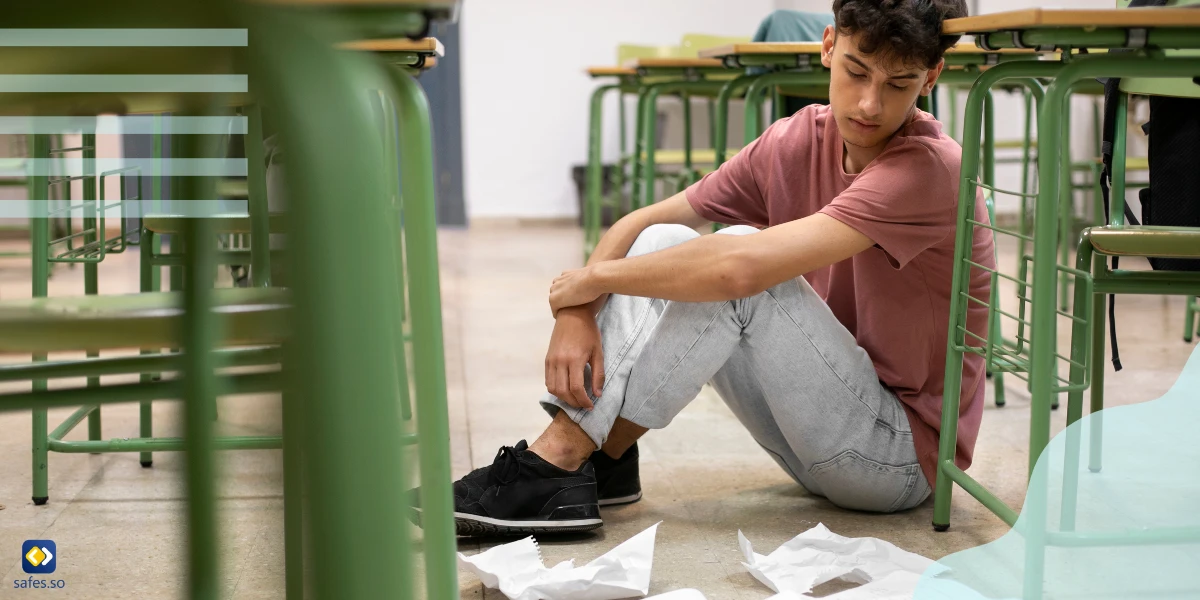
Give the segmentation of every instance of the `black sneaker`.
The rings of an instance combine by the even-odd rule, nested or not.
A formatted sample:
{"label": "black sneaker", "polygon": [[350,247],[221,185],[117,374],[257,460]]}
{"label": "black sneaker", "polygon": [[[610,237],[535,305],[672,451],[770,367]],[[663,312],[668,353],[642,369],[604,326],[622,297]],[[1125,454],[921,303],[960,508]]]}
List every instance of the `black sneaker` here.
{"label": "black sneaker", "polygon": [[634,503],[642,498],[638,461],[638,448],[635,442],[619,459],[613,459],[599,449],[592,454],[589,461],[594,465],[597,479],[599,506],[614,506]]}
{"label": "black sneaker", "polygon": [[[453,484],[456,530],[459,536],[511,535],[589,531],[603,526],[598,507],[595,468],[587,461],[575,472],[561,469],[528,450],[527,443],[523,440],[514,447],[501,447],[491,466],[477,469]],[[416,514],[419,526],[419,507]]]}

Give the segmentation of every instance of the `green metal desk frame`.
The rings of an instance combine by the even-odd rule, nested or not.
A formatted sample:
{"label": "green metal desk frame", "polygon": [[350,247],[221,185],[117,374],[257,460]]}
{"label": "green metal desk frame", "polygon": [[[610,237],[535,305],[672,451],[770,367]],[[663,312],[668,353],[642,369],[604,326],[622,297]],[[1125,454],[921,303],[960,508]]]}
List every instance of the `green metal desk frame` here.
{"label": "green metal desk frame", "polygon": [[[947,362],[933,524],[939,532],[948,529],[952,486],[956,483],[1009,525],[1016,524],[1018,513],[954,464],[963,358],[967,352],[1008,359],[1014,374],[1028,373],[1031,406],[1029,477],[1045,477],[1047,470],[1034,468],[1049,440],[1051,403],[1058,393],[1069,392],[1068,423],[1080,417],[1081,392],[1089,386],[1090,361],[1103,359],[1091,353],[1070,359],[1056,353],[1056,318],[1061,315],[1071,318],[1076,328],[1086,328],[1099,315],[1072,315],[1058,309],[1056,280],[1061,272],[1069,273],[1076,283],[1076,294],[1092,294],[1093,278],[1090,272],[1057,264],[1059,196],[1062,187],[1060,150],[1066,127],[1059,117],[1076,83],[1096,77],[1189,77],[1200,71],[1199,58],[1163,58],[1161,49],[1200,48],[1200,13],[1185,10],[1057,11],[1036,9],[947,21],[946,33],[973,33],[982,48],[1027,47],[1063,49],[1061,61],[1016,62],[999,65],[983,73],[971,88],[966,108],[954,279],[952,285]],[[1004,342],[997,332],[979,345],[967,343],[966,304],[984,302],[968,297],[969,270],[980,267],[970,260],[973,227],[987,227],[973,214],[978,172],[982,109],[989,90],[1001,81],[1018,81],[1037,87],[1034,77],[1053,80],[1038,103],[1039,133],[1038,167],[1040,188],[1036,195],[1034,232],[1031,283],[1024,275],[1014,280],[1024,296],[1019,316],[1000,314],[1017,321],[1022,332],[1015,347]],[[1026,540],[1024,598],[1041,598],[1046,545],[1083,546],[1160,542],[1181,537],[1179,532],[1154,531],[1108,534],[1046,531],[1046,497],[1033,493],[1025,501],[1022,532]],[[1071,47],[1124,47],[1138,45],[1136,52],[1071,56]],[[1060,360],[1070,366],[1071,378],[1065,381],[1056,372]],[[1043,481],[1031,480],[1030,489],[1046,489]],[[993,287],[1003,274],[991,272]],[[1123,170],[1123,157],[1117,157],[1118,170]],[[999,307],[988,305],[994,319]],[[1024,318],[1026,303],[1031,311],[1029,320]],[[1091,347],[1088,339],[1073,342]],[[1200,539],[1193,531],[1185,538]]]}
{"label": "green metal desk frame", "polygon": [[[399,5],[349,8],[344,19],[331,19],[325,7],[283,8],[259,4],[179,2],[164,19],[164,25],[200,27],[233,22],[254,29],[256,43],[246,50],[250,74],[267,104],[283,107],[281,125],[293,147],[289,180],[289,231],[302,237],[324,232],[339,243],[298,245],[287,253],[293,265],[304,265],[304,276],[297,278],[292,335],[283,349],[284,378],[248,374],[241,383],[216,377],[220,331],[210,277],[215,267],[211,244],[197,242],[215,236],[209,219],[187,219],[180,237],[188,241],[179,275],[184,315],[177,340],[183,354],[34,364],[24,374],[6,370],[6,377],[35,380],[32,393],[0,396],[3,410],[34,410],[44,428],[46,407],[183,397],[186,404],[184,448],[187,465],[188,596],[217,599],[222,589],[217,546],[214,449],[229,446],[212,438],[211,407],[217,393],[284,390],[285,510],[287,589],[289,597],[301,597],[303,589],[300,536],[302,491],[307,491],[314,552],[312,579],[319,596],[351,598],[414,597],[413,544],[401,506],[406,496],[404,448],[418,438],[426,565],[425,593],[434,598],[457,595],[452,508],[428,103],[411,76],[330,51],[347,20],[363,24],[381,35],[424,37],[430,19],[457,10],[455,0],[398,1]],[[406,230],[404,238],[412,269],[414,387],[420,403],[415,437],[401,433],[397,388],[408,388],[404,344],[396,335],[362,335],[362,331],[400,331],[390,326],[400,291],[393,250],[399,224],[384,217],[388,167],[369,148],[379,138],[357,95],[362,84],[387,91],[397,109]],[[183,379],[78,390],[46,390],[44,378],[104,374],[176,367]],[[67,14],[77,21],[121,26],[123,12],[78,1]],[[62,25],[62,14],[17,14],[10,27],[38,28]],[[184,176],[180,190],[184,199],[213,197],[212,179]],[[181,141],[184,156],[201,156],[213,149],[194,139]],[[324,200],[348,194],[363,201],[354,211]],[[197,96],[184,114],[207,114],[212,104]],[[36,227],[33,248],[45,248],[48,235]],[[357,399],[353,410],[346,410],[345,398]],[[155,451],[177,442],[163,439]],[[301,488],[300,468],[309,484]],[[278,358],[259,354],[255,361]]]}

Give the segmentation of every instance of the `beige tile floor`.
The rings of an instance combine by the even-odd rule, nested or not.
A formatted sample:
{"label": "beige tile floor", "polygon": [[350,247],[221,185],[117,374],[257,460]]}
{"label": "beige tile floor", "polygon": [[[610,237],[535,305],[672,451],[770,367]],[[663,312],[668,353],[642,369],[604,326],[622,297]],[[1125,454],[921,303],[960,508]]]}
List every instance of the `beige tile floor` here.
{"label": "beige tile floor", "polygon": [[[549,564],[572,557],[583,563],[660,520],[651,593],[696,586],[713,599],[760,599],[771,595],[743,569],[736,536],[740,528],[762,553],[821,521],[843,536],[877,536],[934,559],[1002,536],[1007,527],[964,493],[956,490],[951,531],[937,534],[930,527],[932,500],[907,513],[883,516],[845,512],[799,489],[750,438],[716,396],[707,389],[665,430],[651,432],[641,444],[644,501],[604,512],[606,526],[595,534],[539,541]],[[552,324],[545,301],[550,278],[580,262],[581,232],[569,227],[492,226],[441,232],[443,290],[454,475],[491,462],[498,446],[535,437],[548,420],[534,401],[543,389],[542,363]],[[32,597],[35,592],[13,590],[11,581],[22,575],[18,555],[23,539],[55,539],[61,563],[56,574],[69,585],[54,598],[162,598],[179,596],[182,590],[182,457],[167,452],[156,455],[153,469],[142,469],[133,454],[84,455],[52,454],[49,462],[50,504],[37,508],[30,500],[30,416],[26,413],[2,413],[0,425],[0,599]],[[281,459],[279,451],[240,451],[221,454],[221,487],[224,596],[238,599],[283,598]],[[1193,347],[1181,343],[1182,298],[1121,297],[1119,323],[1125,372],[1108,375],[1108,398],[1112,405],[1156,399],[1173,383]],[[1011,504],[1019,506],[1023,498],[1029,403],[1021,381],[1009,382],[1007,407],[992,407],[990,388],[973,474]],[[219,430],[239,434],[279,432],[278,398],[262,396],[222,399]],[[113,256],[101,268],[102,293],[136,290],[136,255]],[[28,296],[29,267],[26,260],[0,258],[0,299]],[[104,437],[137,436],[137,408],[132,405],[104,409]],[[52,284],[52,294],[79,293],[83,269],[58,268]],[[178,432],[178,405],[156,403],[156,433]],[[461,598],[502,598],[465,573],[460,579]],[[502,540],[462,541],[459,549],[472,554]],[[1002,247],[1002,265],[1015,263],[1012,248]],[[52,427],[71,411],[51,411]],[[1061,410],[1052,417],[1057,432],[1065,416]],[[84,439],[87,430],[80,426],[69,438]]]}

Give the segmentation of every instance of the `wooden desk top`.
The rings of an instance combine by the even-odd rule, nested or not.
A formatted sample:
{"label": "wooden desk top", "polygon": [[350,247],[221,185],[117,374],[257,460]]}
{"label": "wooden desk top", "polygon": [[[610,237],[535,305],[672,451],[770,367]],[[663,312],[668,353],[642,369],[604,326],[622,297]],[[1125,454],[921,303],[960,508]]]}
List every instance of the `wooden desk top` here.
{"label": "wooden desk top", "polygon": [[667,58],[649,57],[633,59],[625,63],[624,67],[633,69],[654,68],[719,68],[723,67],[722,61],[717,59],[701,58]]}
{"label": "wooden desk top", "polygon": [[982,49],[974,45],[959,43],[947,50],[945,54],[967,55],[990,54],[1037,54],[1038,50],[1030,48],[1006,48],[990,50]]}
{"label": "wooden desk top", "polygon": [[822,46],[821,42],[795,42],[787,43],[765,42],[751,42],[730,44],[713,48],[704,49],[699,52],[699,56],[703,58],[718,58],[737,55],[765,55],[774,54],[789,55],[810,54],[817,55],[821,53]]}
{"label": "wooden desk top", "polygon": [[368,39],[341,43],[337,46],[342,49],[375,52],[405,52],[441,56],[445,55],[444,47],[438,39],[430,37],[419,40],[413,40],[406,38]]}
{"label": "wooden desk top", "polygon": [[634,76],[638,73],[635,69],[616,66],[597,66],[587,68],[587,73],[591,76],[595,77],[610,76]]}
{"label": "wooden desk top", "polygon": [[[719,58],[727,56],[746,55],[764,55],[779,54],[784,55],[821,54],[822,44],[817,42],[778,43],[772,42],[731,44],[702,50],[698,54],[705,58]],[[1036,51],[1032,49],[1016,49],[984,50],[969,44],[957,44],[946,51],[947,54],[1032,54]]]}
{"label": "wooden desk top", "polygon": [[1018,29],[1057,27],[1108,27],[1127,28],[1178,27],[1200,27],[1200,9],[1188,8],[1150,8],[1077,10],[1032,8],[946,20],[943,26],[943,34],[976,34]]}

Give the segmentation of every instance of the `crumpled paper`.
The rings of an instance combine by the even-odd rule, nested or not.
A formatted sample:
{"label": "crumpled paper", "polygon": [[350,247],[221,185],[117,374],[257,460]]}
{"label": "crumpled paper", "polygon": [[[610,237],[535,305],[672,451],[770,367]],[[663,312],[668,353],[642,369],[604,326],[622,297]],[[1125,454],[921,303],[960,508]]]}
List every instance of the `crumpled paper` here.
{"label": "crumpled paper", "polygon": [[697,590],[689,588],[672,591],[644,599],[647,600],[708,600],[703,594]]}
{"label": "crumpled paper", "polygon": [[[574,559],[562,562],[551,568],[545,568],[537,543],[532,536],[470,556],[458,553],[459,566],[476,574],[484,585],[496,589],[512,600],[612,600],[645,596],[649,588],[657,523],[582,567],[574,567]],[[686,596],[677,600],[688,600]]]}
{"label": "crumpled paper", "polygon": [[837,578],[864,585],[828,596],[824,600],[887,599],[911,598],[922,573],[937,563],[922,556],[903,550],[888,542],[875,538],[848,538],[835,534],[821,523],[785,543],[766,556],[754,553],[749,540],[739,531],[739,545],[745,557],[744,565],[753,576],[778,594],[768,600],[792,600],[803,597],[816,586]]}

